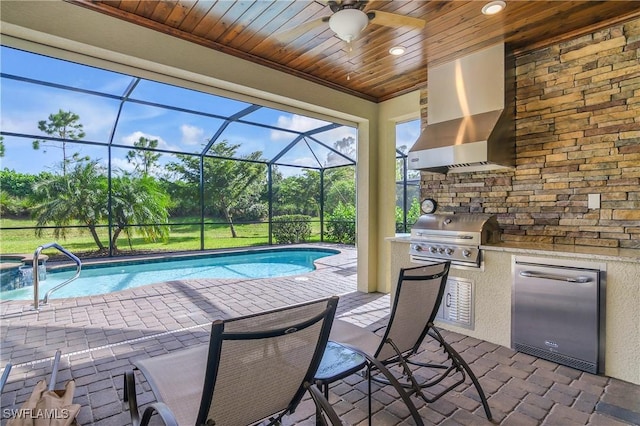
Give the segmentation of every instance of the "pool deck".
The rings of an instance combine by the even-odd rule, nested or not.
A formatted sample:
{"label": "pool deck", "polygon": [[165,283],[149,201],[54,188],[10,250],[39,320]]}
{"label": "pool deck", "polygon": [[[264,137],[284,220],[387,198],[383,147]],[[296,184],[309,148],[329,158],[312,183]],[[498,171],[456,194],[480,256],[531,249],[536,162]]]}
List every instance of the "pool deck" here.
{"label": "pool deck", "polygon": [[[122,373],[132,368],[132,360],[170,352],[208,341],[210,323],[214,320],[248,314],[338,294],[340,298],[337,316],[363,326],[374,327],[387,321],[389,313],[389,295],[377,293],[361,293],[356,290],[356,251],[351,247],[340,246],[341,254],[318,259],[316,270],[305,275],[265,279],[203,279],[167,282],[104,295],[67,299],[54,299],[37,313],[27,301],[0,301],[1,338],[0,365],[12,362],[13,368],[1,397],[2,409],[18,408],[29,395],[37,381],[49,378],[54,352],[60,348],[62,355],[58,376],[58,387],[71,378],[75,379],[77,387],[74,401],[83,405],[77,420],[82,425],[130,425],[129,413],[122,408]],[[519,353],[507,348],[447,331],[447,339],[471,365],[484,387],[497,424],[514,425],[640,425],[640,386],[605,377],[585,373]],[[471,425],[488,424],[469,379],[454,391],[431,405],[413,398],[426,424]],[[346,425],[366,424],[366,382],[357,374],[332,385],[330,401]],[[388,386],[374,392],[374,425],[412,424],[405,409]],[[286,418],[284,424],[314,424],[312,403],[306,398],[294,414]],[[141,405],[155,400],[147,384],[138,376],[142,394],[138,395]],[[426,358],[438,358],[437,349],[431,342],[424,342],[421,353]]]}

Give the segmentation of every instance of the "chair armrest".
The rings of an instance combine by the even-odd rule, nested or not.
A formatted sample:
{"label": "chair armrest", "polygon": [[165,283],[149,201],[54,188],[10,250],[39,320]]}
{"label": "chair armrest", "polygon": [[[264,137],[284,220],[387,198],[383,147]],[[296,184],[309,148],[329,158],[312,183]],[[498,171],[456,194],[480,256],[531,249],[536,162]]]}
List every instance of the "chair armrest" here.
{"label": "chair armrest", "polygon": [[132,426],[147,426],[152,415],[157,412],[166,426],[178,426],[178,423],[170,409],[166,404],[159,402],[154,403],[146,408],[141,419],[138,408],[134,372],[131,370],[124,373],[124,391],[123,400],[128,406],[131,418]]}
{"label": "chair armrest", "polygon": [[166,404],[160,402],[156,402],[147,407],[144,412],[140,426],[146,426],[148,425],[152,415],[157,412],[166,426],[179,426],[178,422],[172,412]]}
{"label": "chair armrest", "polygon": [[[305,382],[304,387],[309,391],[310,395],[321,415],[322,422],[326,424],[326,419],[328,419],[332,426],[343,426],[343,424],[336,413],[331,406],[327,400],[317,387],[316,385]],[[326,417],[322,416],[323,413]]]}

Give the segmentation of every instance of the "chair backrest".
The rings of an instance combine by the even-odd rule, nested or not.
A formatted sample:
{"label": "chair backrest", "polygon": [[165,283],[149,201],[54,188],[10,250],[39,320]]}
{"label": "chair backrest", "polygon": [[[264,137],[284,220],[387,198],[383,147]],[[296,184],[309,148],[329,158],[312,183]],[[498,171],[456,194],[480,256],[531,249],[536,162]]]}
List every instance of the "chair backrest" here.
{"label": "chair backrest", "polygon": [[389,321],[382,342],[375,355],[378,360],[384,361],[395,357],[397,353],[387,341],[391,339],[401,353],[417,350],[433,322],[436,315],[443,296],[450,266],[449,261],[432,265],[401,269]]}
{"label": "chair backrest", "polygon": [[217,425],[248,425],[271,416],[294,410],[305,392],[304,382],[312,383],[323,354],[335,313],[338,297],[332,297],[272,311],[225,321],[213,322],[204,387],[197,424],[205,424],[209,418]]}

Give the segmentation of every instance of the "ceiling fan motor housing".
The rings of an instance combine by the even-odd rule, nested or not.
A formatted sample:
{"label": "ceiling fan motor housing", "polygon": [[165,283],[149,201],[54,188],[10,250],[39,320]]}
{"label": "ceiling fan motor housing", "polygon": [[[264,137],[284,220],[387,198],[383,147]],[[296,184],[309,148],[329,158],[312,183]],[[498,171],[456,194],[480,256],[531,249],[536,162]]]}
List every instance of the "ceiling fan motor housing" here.
{"label": "ceiling fan motor housing", "polygon": [[363,10],[365,6],[368,1],[366,0],[346,0],[338,1],[334,0],[330,0],[326,2],[326,3],[334,13],[344,9],[358,9]]}

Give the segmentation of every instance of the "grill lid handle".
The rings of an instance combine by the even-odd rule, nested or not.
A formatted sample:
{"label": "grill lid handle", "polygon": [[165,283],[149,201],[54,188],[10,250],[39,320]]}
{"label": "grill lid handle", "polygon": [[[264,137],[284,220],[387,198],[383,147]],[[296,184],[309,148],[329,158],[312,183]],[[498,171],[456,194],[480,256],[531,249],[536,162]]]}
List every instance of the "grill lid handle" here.
{"label": "grill lid handle", "polygon": [[417,231],[415,233],[416,236],[427,237],[445,238],[452,239],[463,239],[467,240],[475,238],[474,237],[470,235],[446,235],[429,233]]}

